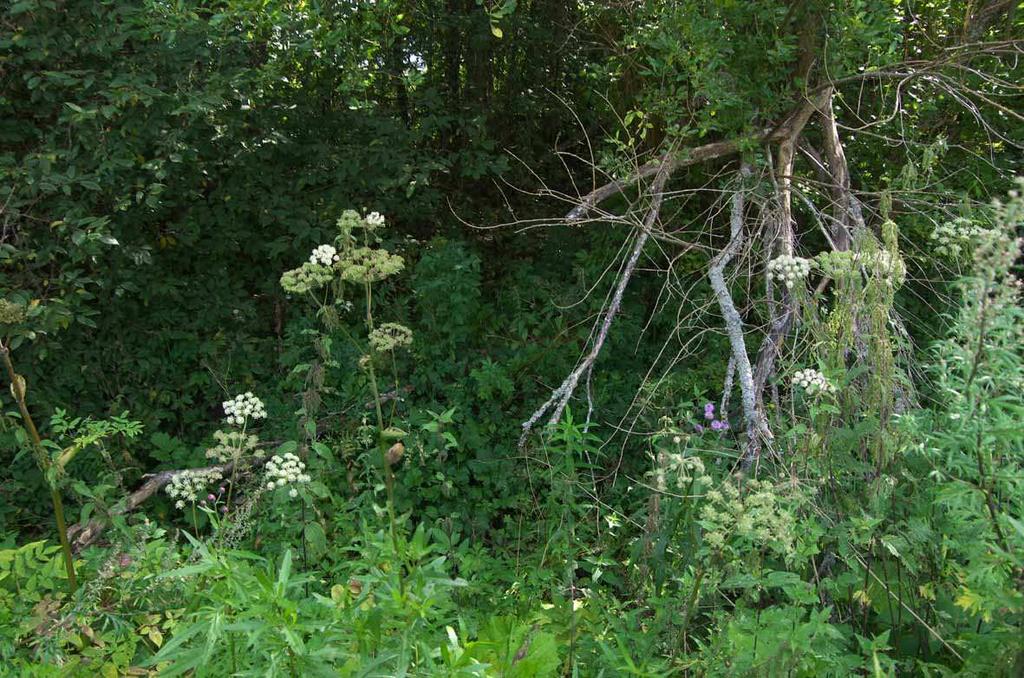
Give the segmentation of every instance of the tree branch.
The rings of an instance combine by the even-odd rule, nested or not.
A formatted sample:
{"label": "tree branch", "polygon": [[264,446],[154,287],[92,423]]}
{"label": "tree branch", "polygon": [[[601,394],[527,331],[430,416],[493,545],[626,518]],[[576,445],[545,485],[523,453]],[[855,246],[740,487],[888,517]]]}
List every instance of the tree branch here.
{"label": "tree branch", "polygon": [[[710,282],[722,312],[732,351],[730,365],[735,367],[739,382],[749,445],[755,440],[769,440],[773,438],[762,410],[758,406],[750,361],[746,350],[742,320],[735,306],[724,277],[724,269],[740,250],[744,239],[743,226],[744,214],[744,188],[742,184],[733,196],[730,220],[730,242],[713,260],[708,272]],[[752,174],[745,163],[740,171],[741,181]]]}
{"label": "tree branch", "polygon": [[831,93],[820,111],[824,152],[830,175],[834,210],[832,241],[835,251],[846,251],[850,249],[852,231],[864,229],[864,221],[860,207],[851,190],[851,178],[832,106]]}
{"label": "tree branch", "polygon": [[[933,75],[944,67],[961,68],[963,63],[979,56],[999,56],[1020,57],[1024,52],[1024,40],[1007,40],[1003,41],[966,43],[949,49],[940,58],[933,60],[908,60],[831,80],[806,91],[799,102],[778,126],[761,132],[748,141],[758,144],[766,144],[797,138],[792,130],[802,128],[810,114],[831,98],[832,93],[837,87],[871,80],[896,79],[903,82]],[[579,202],[565,217],[571,221],[581,220],[601,202],[629,188],[643,179],[654,175],[667,163],[669,172],[704,162],[733,155],[739,152],[742,146],[741,140],[735,139],[715,142],[661,156],[643,165],[635,172],[626,178],[609,182],[580,197]],[[998,5],[1000,0],[995,0],[992,5]]]}
{"label": "tree branch", "polygon": [[117,505],[105,516],[92,517],[86,524],[77,523],[69,527],[67,531],[67,536],[76,552],[81,550],[93,543],[98,539],[109,525],[109,517],[127,514],[135,510],[171,482],[175,476],[186,471],[207,472],[217,470],[225,477],[230,476],[234,467],[234,461],[224,464],[192,469],[180,469],[163,471],[149,476],[147,480],[134,491],[126,497],[123,503]]}
{"label": "tree branch", "polygon": [[536,423],[549,411],[553,411],[547,424],[552,425],[558,422],[574,391],[581,377],[591,369],[603,346],[612,323],[621,306],[623,295],[649,236],[660,213],[665,184],[671,173],[672,164],[665,162],[657,172],[651,188],[652,203],[633,248],[620,276],[600,329],[591,350],[579,364],[553,392],[550,398],[522,424],[523,432],[518,443],[523,446]]}
{"label": "tree branch", "polygon": [[[740,151],[743,145],[741,140],[725,140],[663,155],[656,159],[643,165],[634,173],[625,179],[612,181],[591,191],[580,199],[579,204],[568,213],[566,218],[571,221],[576,221],[585,217],[596,205],[612,196],[625,190],[645,178],[656,175],[663,167],[670,174],[681,168],[736,154]],[[819,93],[812,97],[803,99],[785,118],[782,123],[755,136],[752,142],[756,144],[772,143],[794,137],[794,130],[799,131],[813,112],[819,107],[822,94]]]}
{"label": "tree branch", "polygon": [[[795,241],[792,217],[792,181],[794,156],[797,141],[813,112],[821,107],[831,94],[831,89],[819,90],[811,108],[801,108],[794,118],[787,137],[781,140],[778,151],[778,165],[776,169],[776,185],[780,209],[778,229],[774,251],[791,256],[794,252]],[[781,292],[781,310],[769,299],[771,323],[768,335],[759,350],[753,380],[757,408],[763,411],[763,389],[770,375],[774,372],[775,362],[795,313],[795,303],[792,295],[784,287]],[[760,453],[759,438],[751,438],[743,463],[749,465]]]}

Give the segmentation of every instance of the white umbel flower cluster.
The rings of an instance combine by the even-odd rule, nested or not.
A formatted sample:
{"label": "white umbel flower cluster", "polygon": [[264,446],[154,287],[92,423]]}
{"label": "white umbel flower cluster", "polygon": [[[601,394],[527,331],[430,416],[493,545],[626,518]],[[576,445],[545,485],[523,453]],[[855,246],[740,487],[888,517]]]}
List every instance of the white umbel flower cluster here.
{"label": "white umbel flower cluster", "polygon": [[664,456],[663,467],[674,480],[677,487],[681,489],[685,487],[694,480],[710,482],[711,478],[707,476],[702,460],[694,456],[686,456],[676,453],[671,453]]}
{"label": "white umbel flower cluster", "polygon": [[217,469],[209,469],[205,470],[186,470],[173,476],[165,490],[170,497],[175,500],[175,508],[184,509],[187,503],[194,503],[202,497],[209,485],[222,479],[222,472]]}
{"label": "white umbel flower cluster", "polygon": [[264,404],[260,399],[250,392],[246,392],[222,403],[226,416],[226,423],[242,426],[249,419],[264,419],[267,415]]}
{"label": "white umbel flower cluster", "polygon": [[985,229],[983,229],[965,217],[957,217],[956,219],[938,225],[929,236],[935,243],[934,253],[952,258],[957,258],[968,253],[972,243]]}
{"label": "white umbel flower cluster", "polygon": [[[299,483],[308,483],[312,479],[305,472],[306,465],[293,453],[286,453],[282,455],[274,455],[266,464],[267,491]],[[298,494],[298,490],[293,486],[289,491],[289,496],[295,498]]]}
{"label": "white umbel flower cluster", "polygon": [[810,272],[811,264],[811,260],[793,256],[786,255],[782,255],[769,262],[768,267],[769,274],[776,280],[783,283],[787,289],[792,289],[797,281],[805,279]]}
{"label": "white umbel flower cluster", "polygon": [[251,454],[258,457],[260,453],[258,446],[259,440],[256,436],[240,431],[217,431],[212,434],[217,444],[206,450],[206,456],[221,463],[237,461],[242,457]]}
{"label": "white umbel flower cluster", "polygon": [[821,394],[835,394],[835,388],[822,373],[816,370],[808,368],[798,371],[793,375],[792,382],[806,391],[808,395],[815,396]]}
{"label": "white umbel flower cluster", "polygon": [[366,215],[364,222],[369,229],[373,230],[385,226],[385,217],[378,212],[374,211]]}
{"label": "white umbel flower cluster", "polygon": [[335,247],[328,244],[323,244],[313,250],[309,258],[309,263],[313,264],[317,264],[330,267],[340,259]]}
{"label": "white umbel flower cluster", "polygon": [[368,341],[372,349],[378,353],[382,353],[410,346],[413,338],[412,331],[408,328],[402,325],[395,323],[385,323],[369,334]]}

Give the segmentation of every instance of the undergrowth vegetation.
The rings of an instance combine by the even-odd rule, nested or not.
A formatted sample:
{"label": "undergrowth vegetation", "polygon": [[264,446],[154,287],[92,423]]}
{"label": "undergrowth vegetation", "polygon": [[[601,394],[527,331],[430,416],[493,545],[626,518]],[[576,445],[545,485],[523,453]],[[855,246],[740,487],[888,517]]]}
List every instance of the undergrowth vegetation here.
{"label": "undergrowth vegetation", "polygon": [[1024,676],[1024,308],[1019,279],[1024,200],[1020,161],[1022,18],[1007,2],[514,2],[66,2],[23,0],[0,9],[0,375],[0,676],[636,676]]}

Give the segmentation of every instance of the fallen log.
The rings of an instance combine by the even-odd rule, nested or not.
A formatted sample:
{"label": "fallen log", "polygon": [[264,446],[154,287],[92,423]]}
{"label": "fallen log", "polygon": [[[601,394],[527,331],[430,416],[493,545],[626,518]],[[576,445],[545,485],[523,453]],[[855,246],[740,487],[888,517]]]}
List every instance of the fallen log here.
{"label": "fallen log", "polygon": [[123,502],[118,504],[105,515],[92,517],[85,523],[77,523],[70,526],[67,531],[67,537],[75,552],[79,552],[99,539],[108,526],[112,517],[131,513],[171,482],[176,475],[189,471],[206,472],[217,470],[225,477],[231,476],[235,462],[198,468],[168,470],[144,476],[145,480],[138,488],[127,496]]}

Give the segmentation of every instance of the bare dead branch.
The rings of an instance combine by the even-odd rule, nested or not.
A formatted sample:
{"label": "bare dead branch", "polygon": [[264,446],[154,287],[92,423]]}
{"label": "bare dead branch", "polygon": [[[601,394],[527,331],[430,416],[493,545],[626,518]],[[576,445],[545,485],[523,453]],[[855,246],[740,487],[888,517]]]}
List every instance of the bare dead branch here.
{"label": "bare dead branch", "polygon": [[149,476],[139,487],[125,498],[124,502],[114,507],[107,516],[95,516],[84,524],[79,523],[70,526],[67,531],[68,538],[76,552],[83,549],[96,541],[109,525],[109,517],[131,513],[171,482],[174,477],[186,471],[195,471],[199,472],[220,471],[223,477],[229,477],[234,467],[234,461],[224,464],[192,469],[179,469],[163,471]]}
{"label": "bare dead branch", "polygon": [[[748,437],[748,444],[755,440],[769,440],[773,438],[762,410],[758,405],[750,362],[745,345],[743,323],[733,301],[724,277],[724,269],[740,250],[744,239],[744,188],[741,184],[733,195],[730,219],[730,241],[722,251],[713,259],[708,271],[711,286],[717,298],[724,319],[732,353],[730,363],[735,368],[740,387],[742,404]],[[741,177],[748,177],[751,173],[749,167],[745,165],[741,169]]]}
{"label": "bare dead branch", "polygon": [[[579,204],[568,213],[566,218],[571,221],[576,221],[585,217],[596,205],[610,197],[625,190],[645,178],[657,174],[662,167],[666,167],[669,174],[681,168],[736,154],[742,149],[741,140],[725,140],[666,154],[639,167],[635,172],[625,179],[613,181],[597,188],[579,199]],[[771,143],[794,137],[794,129],[798,133],[803,127],[809,117],[818,106],[822,96],[820,92],[813,97],[802,99],[780,124],[757,135],[752,141],[758,144]]]}
{"label": "bare dead branch", "polygon": [[[952,83],[940,73],[944,68],[962,69],[972,60],[982,56],[1003,57],[1024,55],[1024,39],[992,42],[973,42],[949,49],[937,60],[908,60],[868,71],[830,80],[807,92],[780,124],[773,128],[763,130],[752,139],[754,143],[765,144],[795,140],[810,114],[831,98],[832,93],[837,87],[873,80],[895,79],[901,88],[913,80],[924,79],[939,85],[949,93],[957,92]],[[638,167],[630,176],[601,185],[578,199],[578,203],[565,217],[571,221],[582,219],[601,202],[627,189],[643,179],[655,175],[667,162],[670,173],[681,168],[736,154],[741,150],[741,140],[735,139],[720,141],[664,155]],[[1005,112],[1011,110],[976,90],[970,90],[970,94]],[[960,96],[960,101],[966,105],[971,103]],[[999,81],[985,78],[997,86]],[[976,110],[976,106],[968,105],[969,110]]]}
{"label": "bare dead branch", "polygon": [[549,411],[553,412],[547,424],[552,425],[557,423],[571,398],[580,378],[591,370],[603,346],[612,323],[620,308],[623,295],[642,252],[659,216],[664,193],[664,187],[671,172],[670,164],[665,162],[657,173],[650,192],[652,202],[630,255],[621,273],[601,326],[590,351],[552,394],[550,398],[522,424],[523,432],[520,438],[520,446],[524,445],[533,427]]}

